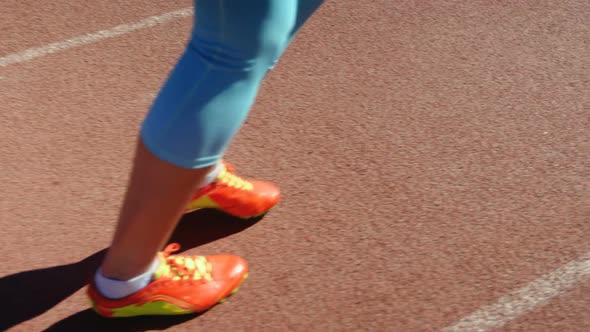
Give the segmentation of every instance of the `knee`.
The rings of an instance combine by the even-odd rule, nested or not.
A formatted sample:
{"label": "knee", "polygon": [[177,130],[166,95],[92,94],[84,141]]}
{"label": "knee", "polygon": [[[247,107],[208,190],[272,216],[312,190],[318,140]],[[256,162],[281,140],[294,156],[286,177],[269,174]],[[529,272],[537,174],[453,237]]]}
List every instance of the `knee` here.
{"label": "knee", "polygon": [[258,39],[257,44],[251,54],[256,54],[256,57],[267,66],[273,64],[281,55],[290,39],[290,34],[294,24],[290,24],[282,24],[277,28],[264,31]]}
{"label": "knee", "polygon": [[245,70],[257,66],[268,68],[279,58],[289,41],[291,32],[295,24],[295,15],[274,15],[258,21],[251,20],[243,21],[235,20],[226,22],[219,32],[213,33],[206,30],[200,30],[196,27],[191,38],[190,45],[197,53],[211,65],[224,67],[230,69]]}

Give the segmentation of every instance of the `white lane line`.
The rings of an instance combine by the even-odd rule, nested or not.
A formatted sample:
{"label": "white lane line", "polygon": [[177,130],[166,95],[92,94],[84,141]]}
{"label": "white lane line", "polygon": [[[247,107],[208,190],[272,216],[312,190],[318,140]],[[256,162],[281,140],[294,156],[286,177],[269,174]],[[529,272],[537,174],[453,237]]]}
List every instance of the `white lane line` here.
{"label": "white lane line", "polygon": [[109,29],[103,30],[79,36],[59,42],[52,43],[44,46],[32,48],[16,53],[0,57],[0,67],[5,67],[14,64],[25,62],[35,58],[62,51],[72,48],[96,42],[105,39],[111,38],[132,32],[141,29],[150,27],[168,22],[175,19],[193,15],[193,8],[189,7],[159,15],[149,17],[140,21],[116,26]]}
{"label": "white lane line", "polygon": [[498,328],[539,306],[543,305],[552,298],[559,295],[583,280],[590,278],[590,252],[560,268],[542,276],[528,284],[524,287],[511,292],[500,298],[493,304],[482,307],[476,311],[443,330],[445,332],[467,331],[472,332],[480,332],[487,331]]}

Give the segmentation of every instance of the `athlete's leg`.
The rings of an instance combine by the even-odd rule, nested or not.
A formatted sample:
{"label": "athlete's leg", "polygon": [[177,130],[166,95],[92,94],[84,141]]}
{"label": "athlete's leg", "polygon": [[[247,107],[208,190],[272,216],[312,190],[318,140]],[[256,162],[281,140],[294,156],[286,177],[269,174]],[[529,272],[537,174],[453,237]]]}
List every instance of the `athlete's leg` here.
{"label": "athlete's leg", "polygon": [[101,269],[104,276],[120,280],[128,280],[146,271],[171,234],[182,213],[182,207],[190,198],[196,185],[205,178],[215,166],[210,166],[193,170],[180,167],[160,159],[151,153],[140,140],[138,144],[128,187],[113,240]]}
{"label": "athlete's leg", "polygon": [[228,145],[244,121],[256,96],[267,69],[285,46],[295,22],[297,0],[197,0],[195,4],[195,25],[190,43],[156,99],[142,126],[141,135],[130,181],[112,244],[101,268],[102,275],[110,279],[127,280],[148,270],[175,226],[191,194],[222,157]]}
{"label": "athlete's leg", "polygon": [[196,0],[194,29],[188,48],[155,102],[143,125],[142,132],[143,141],[152,152],[161,158],[177,165],[188,168],[199,168],[217,163],[223,155],[228,145],[243,123],[254,101],[267,68],[281,53],[288,41],[289,35],[295,24],[297,0]]}
{"label": "athlete's leg", "polygon": [[[244,218],[249,218],[265,213],[278,203],[280,196],[280,191],[278,187],[269,182],[246,179],[239,179],[235,181],[236,176],[230,172],[226,172],[222,171],[219,178],[212,184],[198,191],[191,200],[186,210],[188,212],[203,208],[214,208],[237,217]],[[278,60],[300,29],[308,19],[318,8],[322,4],[323,0],[297,0],[295,23],[289,33],[288,39],[281,45],[280,43],[276,44],[279,48],[276,52],[271,52],[269,54],[275,53],[275,57],[268,67],[267,72],[273,69]],[[231,187],[229,189],[226,183],[239,183],[239,188]]]}

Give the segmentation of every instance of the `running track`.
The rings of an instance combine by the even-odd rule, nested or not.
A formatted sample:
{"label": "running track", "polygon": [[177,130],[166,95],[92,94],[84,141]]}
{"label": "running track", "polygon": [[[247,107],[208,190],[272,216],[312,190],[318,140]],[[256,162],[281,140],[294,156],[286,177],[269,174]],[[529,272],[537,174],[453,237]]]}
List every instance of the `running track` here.
{"label": "running track", "polygon": [[248,224],[208,211],[185,217],[174,236],[187,251],[205,254],[227,252],[243,255],[251,264],[252,274],[236,297],[198,317],[102,320],[89,311],[82,287],[108,245],[130,166],[136,130],[146,110],[182,49],[191,24],[191,1],[56,1],[6,0],[0,4],[0,138],[2,150],[0,223],[3,255],[0,273],[0,331],[136,331],[169,329],[175,331],[551,331],[590,331],[590,24],[590,3],[586,1],[329,1],[304,29],[265,83],[251,116],[231,147],[228,158],[244,174],[276,181],[285,193],[282,203],[262,220]]}

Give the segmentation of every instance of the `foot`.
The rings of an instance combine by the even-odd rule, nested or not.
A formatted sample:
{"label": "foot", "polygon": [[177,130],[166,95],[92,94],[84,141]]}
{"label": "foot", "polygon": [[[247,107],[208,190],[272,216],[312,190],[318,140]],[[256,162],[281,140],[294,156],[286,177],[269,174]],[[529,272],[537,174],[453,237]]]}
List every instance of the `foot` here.
{"label": "foot", "polygon": [[248,274],[248,265],[241,257],[229,255],[201,256],[170,255],[179,249],[179,245],[175,243],[169,245],[164,251],[159,254],[160,264],[150,284],[141,290],[122,299],[108,299],[101,295],[92,282],[89,286],[87,292],[94,310],[103,317],[124,317],[148,315],[176,315],[197,313],[205,311],[217,304],[224,301],[227,297],[235,293]]}
{"label": "foot", "polygon": [[192,200],[187,207],[186,212],[191,212],[199,209],[208,208],[213,208],[237,217],[246,219],[259,216],[267,212],[278,203],[280,196],[280,192],[277,186],[271,183],[263,181],[247,179],[242,178],[235,174],[232,167],[224,163],[220,172],[216,180],[198,191],[194,196]]}

